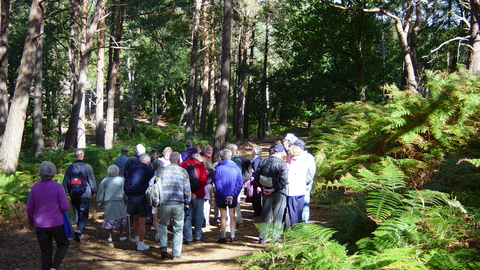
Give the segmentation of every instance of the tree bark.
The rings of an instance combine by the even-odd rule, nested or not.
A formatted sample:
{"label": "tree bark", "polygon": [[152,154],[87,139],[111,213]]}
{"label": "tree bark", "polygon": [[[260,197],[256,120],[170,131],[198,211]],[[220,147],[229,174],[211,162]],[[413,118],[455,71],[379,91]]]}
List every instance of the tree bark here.
{"label": "tree bark", "polygon": [[209,53],[210,57],[209,61],[210,67],[210,72],[209,79],[210,77],[209,86],[210,102],[208,112],[208,117],[207,136],[213,135],[215,115],[216,94],[218,88],[216,72],[217,70],[217,65],[215,36],[215,27],[216,29],[215,17],[214,0],[211,0],[210,5],[210,26],[208,29],[208,38],[209,36],[208,44],[210,44],[209,49]]}
{"label": "tree bark", "polygon": [[[43,105],[42,99],[43,95],[43,89],[42,85],[43,73],[43,51],[44,29],[44,23],[41,24],[40,30],[40,34],[38,38],[37,44],[35,69],[34,90],[34,102],[33,117],[34,149],[35,156],[37,157],[43,154],[45,150],[44,140],[43,135],[43,123],[42,125],[43,113],[42,111]],[[41,21],[44,22],[44,20]]]}
{"label": "tree bark", "polygon": [[201,81],[200,85],[201,89],[201,106],[199,112],[199,127],[198,132],[202,135],[206,135],[207,117],[207,112],[209,101],[209,89],[210,77],[209,79],[210,71],[210,46],[211,46],[209,34],[210,33],[208,24],[209,22],[209,4],[208,0],[204,0],[202,5],[201,14],[202,12],[201,20],[201,24],[205,30],[204,33],[204,43],[203,64],[201,70]]}
{"label": "tree bark", "polygon": [[72,104],[69,123],[68,129],[66,135],[64,149],[67,150],[76,147],[78,121],[79,117],[80,105],[81,105],[80,96],[78,92],[78,57],[79,53],[78,38],[78,25],[79,15],[80,11],[79,0],[71,0],[71,19],[72,23],[70,27],[70,46],[69,50],[70,64],[70,76],[71,80],[70,84],[71,104]]}
{"label": "tree bark", "polygon": [[217,128],[215,136],[215,147],[214,151],[216,159],[217,153],[222,149],[228,137],[228,114],[229,104],[230,82],[231,42],[232,18],[232,14],[233,0],[224,0],[224,16],[222,38],[221,73],[220,80],[221,80],[220,89],[217,100]]}
{"label": "tree bark", "polygon": [[105,149],[110,149],[113,147],[114,137],[114,118],[115,96],[115,90],[117,81],[118,73],[120,62],[120,50],[118,45],[121,41],[123,32],[124,8],[125,0],[121,0],[118,8],[117,23],[114,38],[112,37],[110,40],[110,49],[114,48],[113,51],[113,56],[109,66],[107,86],[107,119],[106,124],[105,145]]}
{"label": "tree bark", "polygon": [[261,106],[262,110],[260,116],[258,127],[257,138],[261,139],[265,138],[267,126],[269,126],[269,101],[268,94],[269,96],[268,89],[268,62],[269,40],[270,16],[270,6],[267,0],[267,14],[265,35],[264,54],[263,72],[261,96]]}
{"label": "tree bark", "polygon": [[7,87],[8,75],[8,57],[9,37],[9,33],[8,28],[9,22],[10,0],[1,0],[0,3],[0,44],[0,144],[2,143],[3,137],[5,130],[7,121],[8,113],[8,91]]}
{"label": "tree bark", "polygon": [[236,107],[237,111],[236,116],[237,114],[236,128],[235,132],[238,139],[244,139],[244,131],[245,103],[245,89],[247,70],[247,65],[248,53],[250,36],[249,26],[249,22],[250,12],[246,10],[246,14],[244,15],[244,19],[241,32],[239,46],[237,81],[237,105]]}
{"label": "tree bark", "polygon": [[469,66],[469,71],[473,74],[480,71],[480,32],[479,34],[480,29],[479,25],[480,19],[480,1],[476,0],[470,0],[471,15],[470,24],[470,38],[471,52],[469,57],[469,61],[468,68]]}
{"label": "tree bark", "polygon": [[252,28],[251,40],[249,44],[250,54],[248,67],[249,65],[248,81],[248,85],[245,103],[245,108],[244,129],[243,138],[244,140],[248,138],[249,138],[250,134],[249,135],[250,113],[250,106],[252,99],[253,93],[253,85],[254,85],[252,72],[253,68],[254,53],[255,39],[255,33],[257,16],[255,15],[253,20],[251,30]]}
{"label": "tree bark", "polygon": [[105,63],[105,26],[105,7],[106,3],[102,4],[100,18],[98,25],[98,35],[97,42],[98,46],[97,57],[97,68],[96,91],[96,100],[95,98],[96,110],[95,114],[96,116],[96,145],[105,147],[105,132],[104,109],[104,85]]}
{"label": "tree bark", "polygon": [[0,155],[2,162],[2,168],[4,173],[9,174],[13,174],[17,168],[25,124],[26,115],[35,62],[37,45],[37,41],[44,18],[44,13],[46,9],[46,2],[41,0],[33,0],[30,10],[28,26],[19,71],[14,94],[11,105],[15,109],[10,111],[8,116],[6,128],[4,136],[4,140],[0,149]]}
{"label": "tree bark", "polygon": [[193,23],[191,39],[192,45],[190,59],[190,64],[189,79],[188,90],[187,107],[186,114],[187,118],[186,125],[186,135],[193,135],[195,127],[194,126],[195,115],[196,105],[196,77],[197,61],[198,39],[198,29],[200,21],[200,16],[201,0],[195,0],[193,8]]}

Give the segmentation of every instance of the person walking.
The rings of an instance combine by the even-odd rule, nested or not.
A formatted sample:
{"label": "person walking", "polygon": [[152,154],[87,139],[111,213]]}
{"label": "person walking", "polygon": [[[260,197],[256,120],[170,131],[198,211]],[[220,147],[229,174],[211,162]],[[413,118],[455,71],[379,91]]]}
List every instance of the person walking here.
{"label": "person walking", "polygon": [[85,235],[85,227],[89,217],[90,198],[94,197],[97,190],[96,183],[93,170],[91,166],[84,162],[85,154],[83,149],[77,149],[75,153],[75,161],[67,167],[63,181],[63,185],[66,191],[70,196],[72,205],[74,212],[74,218],[77,224],[77,229],[74,233],[74,241],[79,242]]}
{"label": "person walking", "polygon": [[[62,212],[68,210],[70,206],[63,186],[57,183],[52,180],[56,173],[56,166],[51,162],[45,161],[38,167],[38,173],[41,180],[33,185],[29,194],[26,208],[29,228],[36,231],[38,243],[41,251],[41,270],[58,269],[60,265],[67,253],[70,243],[64,232],[64,218]],[[57,245],[57,250],[52,262],[53,250],[53,238]]]}
{"label": "person walking", "polygon": [[217,206],[220,210],[220,217],[221,231],[220,238],[216,241],[219,243],[227,243],[226,232],[227,208],[229,209],[230,223],[230,241],[232,242],[236,241],[236,227],[235,208],[239,202],[237,201],[243,185],[242,173],[235,163],[231,160],[232,156],[232,152],[228,149],[222,149],[219,154],[221,160],[216,166],[214,174],[214,183],[216,191],[215,195],[215,199]]}
{"label": "person walking", "polygon": [[[162,205],[158,210],[159,220],[159,241],[161,252],[161,258],[166,259],[181,259],[183,235],[184,216],[185,212],[184,209],[188,207],[191,199],[191,194],[189,178],[186,170],[179,166],[181,155],[177,152],[172,152],[170,155],[170,162],[171,164],[158,171],[159,173],[159,180],[162,187],[161,191]],[[168,237],[168,232],[167,227],[170,223],[171,220],[173,227],[172,250],[172,254],[167,253]]]}
{"label": "person walking", "polygon": [[144,243],[144,238],[146,230],[146,219],[152,215],[152,209],[145,197],[145,192],[149,185],[149,182],[156,172],[150,167],[151,157],[145,153],[139,156],[140,164],[131,167],[126,177],[124,187],[125,193],[128,197],[127,206],[127,213],[133,217],[133,228],[138,251],[144,251],[149,249],[149,246]]}
{"label": "person walking", "polygon": [[112,234],[113,230],[119,230],[119,241],[124,241],[127,239],[124,235],[124,229],[127,225],[126,198],[123,187],[124,185],[124,178],[119,176],[119,169],[117,165],[112,165],[107,168],[108,176],[101,181],[96,198],[96,203],[104,206],[104,220],[102,224],[102,228],[108,231],[109,235],[107,239],[108,243],[113,241]]}

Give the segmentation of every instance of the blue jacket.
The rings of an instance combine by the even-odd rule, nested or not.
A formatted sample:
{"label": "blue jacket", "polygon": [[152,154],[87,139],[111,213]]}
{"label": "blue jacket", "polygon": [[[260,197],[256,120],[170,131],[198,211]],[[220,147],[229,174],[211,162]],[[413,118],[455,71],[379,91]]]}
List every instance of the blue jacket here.
{"label": "blue jacket", "polygon": [[136,196],[145,195],[145,192],[149,185],[149,182],[156,172],[146,164],[141,163],[132,167],[131,167],[125,179],[124,188],[125,194],[130,197],[131,195]]}
{"label": "blue jacket", "polygon": [[243,180],[242,175],[240,170],[235,163],[231,160],[224,160],[219,162],[215,169],[214,177],[214,181],[216,192],[215,198],[217,202],[224,202],[226,197],[231,196],[236,200],[242,189],[243,184]]}

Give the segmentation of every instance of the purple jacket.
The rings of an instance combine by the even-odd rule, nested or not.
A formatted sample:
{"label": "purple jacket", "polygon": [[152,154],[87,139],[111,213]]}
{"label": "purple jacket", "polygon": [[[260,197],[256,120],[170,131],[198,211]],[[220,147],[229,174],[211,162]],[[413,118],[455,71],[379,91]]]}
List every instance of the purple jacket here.
{"label": "purple jacket", "polygon": [[43,180],[34,184],[31,189],[28,199],[27,206],[27,211],[28,223],[34,225],[39,228],[49,228],[63,225],[64,222],[62,212],[68,210],[70,206],[64,189],[62,185],[57,183],[52,180]]}
{"label": "purple jacket", "polygon": [[242,189],[243,183],[242,173],[235,163],[231,160],[224,160],[219,162],[215,169],[214,178],[214,183],[216,191],[215,198],[217,202],[223,203],[226,197],[231,196],[236,200]]}

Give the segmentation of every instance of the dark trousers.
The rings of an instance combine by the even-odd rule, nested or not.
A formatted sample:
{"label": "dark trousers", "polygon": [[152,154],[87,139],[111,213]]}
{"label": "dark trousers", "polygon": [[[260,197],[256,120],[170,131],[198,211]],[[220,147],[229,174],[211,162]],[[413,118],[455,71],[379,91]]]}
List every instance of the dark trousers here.
{"label": "dark trousers", "polygon": [[[49,228],[36,228],[37,237],[39,245],[41,250],[41,254],[42,270],[48,270],[52,268],[58,269],[62,261],[66,255],[70,242],[65,236],[63,225]],[[57,251],[54,258],[52,263],[53,247],[53,240],[54,238],[57,245]]]}
{"label": "dark trousers", "polygon": [[260,216],[262,212],[262,197],[259,193],[259,195],[254,195],[251,199],[253,209],[256,216]]}
{"label": "dark trousers", "polygon": [[302,221],[302,216],[304,204],[304,195],[300,196],[288,196],[287,198],[287,202],[288,216],[290,223],[290,225],[293,225]]}
{"label": "dark trousers", "polygon": [[74,214],[74,218],[77,224],[77,230],[81,232],[81,233],[85,233],[85,227],[89,217],[90,198],[73,198],[72,197],[71,202],[73,209]]}

